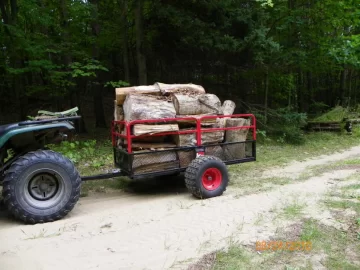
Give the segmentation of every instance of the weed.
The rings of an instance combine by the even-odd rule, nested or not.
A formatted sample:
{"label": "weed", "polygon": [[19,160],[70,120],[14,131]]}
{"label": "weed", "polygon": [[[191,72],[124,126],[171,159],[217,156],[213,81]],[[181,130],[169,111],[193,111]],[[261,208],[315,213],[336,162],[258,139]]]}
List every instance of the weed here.
{"label": "weed", "polygon": [[300,203],[296,201],[294,201],[294,202],[286,206],[283,210],[283,214],[282,214],[284,217],[289,219],[294,218],[300,216],[303,212],[303,210],[305,206],[305,204]]}

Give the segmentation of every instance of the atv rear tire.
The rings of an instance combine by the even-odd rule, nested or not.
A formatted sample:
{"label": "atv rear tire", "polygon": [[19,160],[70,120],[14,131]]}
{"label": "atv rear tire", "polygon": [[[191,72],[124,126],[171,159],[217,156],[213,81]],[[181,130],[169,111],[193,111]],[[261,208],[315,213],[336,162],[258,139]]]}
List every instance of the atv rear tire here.
{"label": "atv rear tire", "polygon": [[9,212],[17,219],[29,224],[43,223],[58,220],[66,216],[74,207],[80,196],[81,178],[73,163],[69,159],[58,153],[48,150],[40,150],[28,153],[16,160],[7,171],[3,183],[3,194],[4,202]]}
{"label": "atv rear tire", "polygon": [[195,197],[204,199],[218,196],[222,195],[226,189],[229,180],[227,168],[221,159],[213,156],[200,156],[191,162],[186,170],[185,175],[185,183],[187,188]]}

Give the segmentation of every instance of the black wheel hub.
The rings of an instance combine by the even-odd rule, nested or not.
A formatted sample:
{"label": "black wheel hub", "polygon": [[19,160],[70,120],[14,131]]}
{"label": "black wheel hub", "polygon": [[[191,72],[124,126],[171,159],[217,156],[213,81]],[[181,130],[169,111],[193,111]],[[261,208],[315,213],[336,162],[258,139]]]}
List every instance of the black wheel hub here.
{"label": "black wheel hub", "polygon": [[37,200],[41,200],[42,201],[51,199],[57,192],[59,188],[59,182],[56,176],[54,175],[49,174],[45,173],[41,173],[37,175],[36,175],[30,179],[28,186],[28,190],[31,197]]}

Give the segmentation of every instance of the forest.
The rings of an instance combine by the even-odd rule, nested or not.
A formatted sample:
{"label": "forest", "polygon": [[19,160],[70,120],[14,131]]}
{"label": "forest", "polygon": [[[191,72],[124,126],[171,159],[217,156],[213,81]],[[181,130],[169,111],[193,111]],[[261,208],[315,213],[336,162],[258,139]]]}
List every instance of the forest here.
{"label": "forest", "polygon": [[206,90],[219,96],[222,100],[229,99],[236,101],[238,112],[260,112],[259,119],[267,124],[269,112],[285,112],[297,118],[319,113],[336,106],[356,106],[360,98],[360,1],[353,0],[167,0],[0,0],[0,96],[0,124],[27,119],[39,110],[61,111],[77,106],[84,117],[81,130],[85,132],[88,126],[107,128],[112,118],[114,94],[114,88],[132,85],[149,85],[156,82],[171,83],[192,83],[202,85]]}

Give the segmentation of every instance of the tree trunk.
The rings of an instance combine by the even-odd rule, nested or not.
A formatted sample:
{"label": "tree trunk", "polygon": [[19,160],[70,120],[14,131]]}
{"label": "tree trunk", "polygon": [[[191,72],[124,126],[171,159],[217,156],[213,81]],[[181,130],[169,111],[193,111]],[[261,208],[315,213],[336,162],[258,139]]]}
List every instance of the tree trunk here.
{"label": "tree trunk", "polygon": [[268,98],[269,82],[269,75],[268,71],[266,71],[265,78],[265,96],[264,105],[265,109],[264,116],[264,122],[265,126],[267,124],[268,108]]}
{"label": "tree trunk", "polygon": [[136,38],[136,51],[137,55],[138,75],[138,80],[140,85],[146,85],[147,83],[147,72],[146,59],[144,42],[143,21],[143,0],[136,0],[135,16]]}
{"label": "tree trunk", "polygon": [[[104,87],[97,82],[92,82],[92,87],[94,104],[95,120],[95,127],[101,128],[105,128],[107,127],[105,119],[103,103],[103,97],[102,88]],[[95,6],[95,10],[92,15],[93,19],[91,23],[92,33],[95,39],[95,41],[93,45],[93,59],[99,60],[99,56],[98,37],[100,33],[100,27],[98,19],[98,0],[90,0],[89,2]]]}
{"label": "tree trunk", "polygon": [[124,74],[124,78],[126,82],[130,83],[130,72],[129,61],[128,42],[128,29],[127,25],[128,11],[128,0],[120,0],[121,2],[122,16],[122,26],[121,24],[122,30],[122,38],[123,52],[122,50],[123,58]]}
{"label": "tree trunk", "polygon": [[341,70],[340,81],[339,96],[340,100],[340,104],[344,106],[345,104],[345,99],[346,83],[347,75],[347,71],[344,66],[344,70],[342,72]]}

